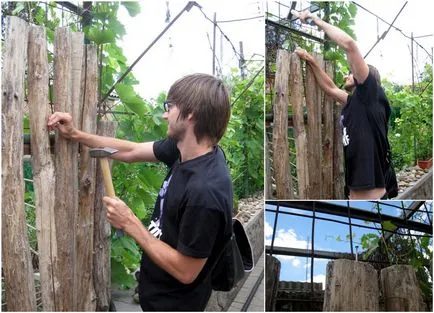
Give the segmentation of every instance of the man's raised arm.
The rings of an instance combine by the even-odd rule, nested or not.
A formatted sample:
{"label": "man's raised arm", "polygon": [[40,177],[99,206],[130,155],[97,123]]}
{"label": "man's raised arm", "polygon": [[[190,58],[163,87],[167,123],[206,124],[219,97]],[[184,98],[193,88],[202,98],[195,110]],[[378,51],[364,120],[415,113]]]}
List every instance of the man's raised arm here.
{"label": "man's raised arm", "polygon": [[324,91],[327,95],[333,98],[340,103],[343,104],[347,103],[348,94],[344,91],[340,89],[335,85],[333,81],[327,74],[319,65],[316,61],[305,49],[297,48],[295,52],[303,59],[307,61],[307,62],[312,69],[314,73],[316,79],[319,85]]}

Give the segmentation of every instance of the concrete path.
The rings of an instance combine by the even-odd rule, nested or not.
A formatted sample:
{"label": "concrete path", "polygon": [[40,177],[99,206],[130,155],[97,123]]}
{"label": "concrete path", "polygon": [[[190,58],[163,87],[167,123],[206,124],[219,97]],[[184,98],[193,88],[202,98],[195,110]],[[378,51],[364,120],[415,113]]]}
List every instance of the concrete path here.
{"label": "concrete path", "polygon": [[[263,275],[264,269],[264,252],[256,264],[254,269],[250,274],[231,305],[228,311],[233,312],[240,312],[243,307],[249,312],[264,312],[264,292],[265,280]],[[135,303],[133,299],[134,290],[121,290],[114,288],[112,290],[112,299],[115,305],[117,311],[128,312],[142,312],[140,305]],[[256,285],[258,285],[257,289],[254,294],[250,296],[251,300],[248,306],[246,303],[252,290]]]}
{"label": "concrete path", "polygon": [[[249,312],[264,312],[264,291],[265,281],[263,273],[264,273],[264,253],[263,253],[257,263],[253,271],[252,271],[229,308],[228,311],[231,312],[239,312],[243,309]],[[257,289],[254,294],[255,295],[250,295],[252,290],[258,283]],[[250,303],[246,302],[251,299]]]}

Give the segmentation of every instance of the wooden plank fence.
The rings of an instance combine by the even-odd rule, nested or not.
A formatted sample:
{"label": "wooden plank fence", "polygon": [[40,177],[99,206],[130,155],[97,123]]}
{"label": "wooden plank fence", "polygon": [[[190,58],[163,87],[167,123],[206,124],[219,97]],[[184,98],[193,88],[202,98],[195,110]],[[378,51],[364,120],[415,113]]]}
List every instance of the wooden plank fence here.
{"label": "wooden plank fence", "polygon": [[[267,176],[267,185],[271,185],[274,180],[277,199],[343,199],[344,178],[343,155],[339,122],[341,107],[331,99],[323,94],[309,65],[303,70],[301,60],[297,54],[279,50],[276,59],[275,96],[273,103],[274,116],[273,123],[273,153],[272,158],[274,177]],[[292,110],[292,118],[294,131],[296,156],[296,177],[291,177],[289,165],[290,145],[288,141],[288,126],[287,119],[288,105]],[[317,61],[333,79],[333,66],[329,61],[323,62],[322,57],[314,54]],[[304,120],[305,112],[307,112],[307,124]],[[267,198],[273,198],[269,191]],[[281,190],[290,190],[289,194]],[[289,77],[289,83],[285,83]],[[289,93],[289,97],[283,97]]]}
{"label": "wooden plank fence", "polygon": [[[32,166],[35,196],[36,226],[38,246],[41,301],[43,311],[108,311],[110,300],[110,226],[106,220],[105,211],[101,198],[104,193],[103,185],[97,177],[97,168],[95,160],[90,158],[87,148],[56,135],[54,155],[50,153],[50,139],[46,124],[51,113],[48,94],[49,82],[46,35],[44,27],[30,25],[16,17],[6,17],[6,27],[3,57],[2,98],[2,262],[7,311],[36,311],[35,278],[31,260],[24,206],[23,155],[23,114],[26,78],[28,83],[28,98],[31,135]],[[83,44],[84,38],[83,33],[74,33],[65,28],[58,28],[55,33],[54,100],[55,110],[71,112],[75,125],[87,132],[97,133],[97,55],[95,46]],[[99,125],[98,133],[114,136],[116,123],[106,120]]]}

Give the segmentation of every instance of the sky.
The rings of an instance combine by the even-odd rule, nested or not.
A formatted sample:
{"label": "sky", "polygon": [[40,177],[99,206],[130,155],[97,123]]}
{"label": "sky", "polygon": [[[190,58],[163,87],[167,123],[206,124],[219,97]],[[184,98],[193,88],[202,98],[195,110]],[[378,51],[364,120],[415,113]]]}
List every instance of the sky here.
{"label": "sky", "polygon": [[[212,59],[213,23],[207,20],[197,7],[193,7],[189,12],[184,12],[181,16],[163,36],[139,62],[132,71],[141,84],[134,89],[145,99],[156,98],[160,92],[168,90],[173,82],[185,75],[197,72],[212,74]],[[232,43],[238,53],[241,51],[239,41],[243,42],[244,59],[249,60],[264,60],[264,34],[263,3],[259,0],[224,1],[198,0],[197,2],[208,17],[212,20],[215,12],[217,23]],[[126,32],[121,45],[130,65],[159,34],[168,25],[166,22],[167,4],[172,19],[184,8],[188,1],[174,0],[165,1],[157,0],[140,1],[141,13],[137,16],[132,18],[122,6],[118,14],[119,19],[125,26]],[[217,28],[216,35],[216,55],[219,60],[216,65],[220,64],[224,75],[230,73],[231,69],[238,67],[238,60],[233,49],[226,39],[222,37]],[[262,17],[244,21],[220,23],[220,21],[248,18],[261,16]],[[257,61],[252,61],[258,64],[258,70],[263,63]]]}
{"label": "sky", "polygon": [[[382,77],[399,84],[411,84],[412,79],[411,48],[411,40],[405,37],[399,32],[392,28],[383,40],[379,42],[366,59],[367,63],[371,64],[378,68]],[[395,22],[394,25],[410,37],[412,32],[415,37],[427,35],[432,36],[421,38],[415,38],[432,56],[433,38],[432,13],[434,9],[433,1],[425,0],[409,0],[405,7]],[[389,26],[380,20],[378,22],[378,33],[377,30],[377,18],[359,7],[358,8],[355,23],[352,27],[354,29],[357,43],[362,54],[365,55],[377,40],[377,33],[380,37]],[[406,1],[384,1],[358,0],[357,3],[379,16],[386,21],[391,23]],[[414,43],[415,75],[415,82],[418,82],[418,76],[423,70],[423,65],[427,62],[432,62],[426,52]],[[276,1],[272,0],[268,0],[265,8],[274,14],[278,15],[278,5]],[[297,6],[297,10],[304,9],[309,7],[310,1],[300,1]],[[289,9],[281,5],[281,16],[287,13]],[[290,1],[278,1],[289,6]]]}
{"label": "sky", "polygon": [[[308,218],[285,214],[279,214],[278,216],[274,246],[304,249],[311,249],[311,245],[312,219]],[[351,253],[350,243],[346,238],[349,233],[349,226],[328,221],[315,220],[315,240],[314,249],[318,250]],[[281,264],[280,280],[289,281],[306,281],[310,282],[310,274],[311,258],[287,256],[273,255],[280,260]],[[327,259],[314,259],[314,282],[321,282],[325,289],[326,268],[327,262],[332,261]],[[265,218],[264,230],[265,238],[265,245],[271,245],[274,223],[276,214],[273,212],[265,211]],[[355,252],[355,245],[360,245],[360,240],[364,233],[374,233],[376,230],[365,229],[360,227],[352,226],[353,242],[353,248]],[[352,201],[351,206],[371,211],[376,209],[371,202],[365,201]],[[395,216],[400,216],[402,210],[392,207],[383,206],[381,208],[383,214]],[[280,207],[279,212],[283,211],[297,213],[312,216],[312,212],[301,210]],[[316,216],[331,218],[335,220],[348,221],[349,218],[317,213]],[[347,201],[327,201],[343,206],[347,206]],[[391,203],[396,206],[400,206],[402,201],[388,201],[387,203]],[[359,220],[351,221],[356,224],[364,225],[365,223]],[[271,209],[275,210],[275,206],[266,204],[266,209]],[[412,201],[407,201],[404,203],[408,206]],[[381,225],[374,224],[378,229]],[[359,247],[359,253],[363,248]]]}

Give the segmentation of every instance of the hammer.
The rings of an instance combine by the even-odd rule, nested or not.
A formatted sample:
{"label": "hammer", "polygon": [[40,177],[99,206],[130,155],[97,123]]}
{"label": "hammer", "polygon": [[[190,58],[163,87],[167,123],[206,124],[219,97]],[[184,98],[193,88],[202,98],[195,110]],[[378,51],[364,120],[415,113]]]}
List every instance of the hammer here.
{"label": "hammer", "polygon": [[[115,153],[119,150],[107,147],[106,147],[104,148],[95,148],[89,149],[89,153],[90,157],[99,159],[104,182],[105,189],[107,196],[111,197],[115,197],[115,193],[108,161],[108,157]],[[119,236],[123,236],[123,230],[117,230],[116,233]]]}

